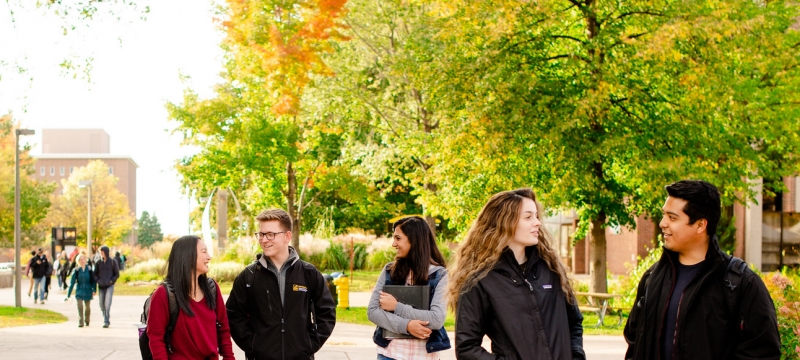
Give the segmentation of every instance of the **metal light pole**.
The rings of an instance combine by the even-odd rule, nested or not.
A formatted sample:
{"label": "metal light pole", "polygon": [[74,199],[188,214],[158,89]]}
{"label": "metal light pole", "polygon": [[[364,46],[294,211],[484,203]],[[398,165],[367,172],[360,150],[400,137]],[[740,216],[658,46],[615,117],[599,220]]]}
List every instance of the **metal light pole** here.
{"label": "metal light pole", "polygon": [[88,201],[87,224],[87,254],[91,260],[93,255],[92,250],[92,227],[91,206],[91,202],[92,180],[88,180],[84,181],[80,181],[78,186],[82,188],[84,187],[88,187]]}
{"label": "metal light pole", "polygon": [[20,176],[19,172],[20,156],[19,137],[22,135],[34,135],[36,131],[29,129],[16,129],[15,132],[15,213],[14,229],[15,251],[15,278],[14,282],[15,292],[15,306],[19,308],[21,305],[21,257],[21,242],[20,195]]}

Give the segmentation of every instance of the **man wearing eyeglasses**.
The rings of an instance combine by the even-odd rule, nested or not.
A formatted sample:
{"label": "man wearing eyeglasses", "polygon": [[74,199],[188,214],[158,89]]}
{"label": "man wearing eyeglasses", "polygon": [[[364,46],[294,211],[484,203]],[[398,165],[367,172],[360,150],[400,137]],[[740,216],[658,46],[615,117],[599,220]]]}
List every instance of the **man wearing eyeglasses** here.
{"label": "man wearing eyeglasses", "polygon": [[226,305],[233,340],[245,353],[247,359],[313,359],[315,354],[330,336],[335,324],[335,305],[322,274],[312,265],[299,259],[296,250],[289,245],[292,237],[292,219],[286,211],[279,209],[264,210],[257,216],[258,230],[255,234],[263,253],[258,255],[256,261],[244,269],[236,278]]}

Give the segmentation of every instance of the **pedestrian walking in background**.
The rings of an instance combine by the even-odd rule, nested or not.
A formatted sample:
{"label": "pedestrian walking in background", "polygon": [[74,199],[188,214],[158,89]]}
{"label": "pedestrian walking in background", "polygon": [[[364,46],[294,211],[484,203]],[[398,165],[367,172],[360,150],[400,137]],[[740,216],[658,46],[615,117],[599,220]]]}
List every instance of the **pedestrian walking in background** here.
{"label": "pedestrian walking in background", "polygon": [[625,359],[643,360],[648,359],[781,359],[781,346],[775,309],[769,293],[760,277],[747,267],[741,259],[735,258],[720,250],[716,233],[721,213],[720,193],[714,185],[704,181],[684,180],[666,186],[668,196],[662,209],[663,215],[659,224],[664,237],[664,249],[660,260],[644,273],[637,289],[636,299],[623,332],[628,345]]}
{"label": "pedestrian walking in background", "polygon": [[53,263],[49,261],[46,253],[42,253],[42,257],[45,261],[46,266],[45,267],[45,275],[44,295],[43,299],[46,300],[48,299],[51,283],[52,275],[54,271]]}
{"label": "pedestrian walking in background", "polygon": [[87,265],[88,259],[85,255],[79,255],[75,258],[78,264],[72,273],[70,284],[65,301],[68,301],[75,287],[75,295],[79,317],[79,323],[78,327],[89,326],[91,311],[90,303],[97,291],[96,283],[94,273]]}
{"label": "pedestrian walking in background", "polygon": [[43,257],[42,249],[41,248],[37,250],[37,254],[31,264],[32,269],[31,274],[34,280],[34,304],[39,303],[44,304],[44,296],[46,281],[46,277],[45,275],[49,265],[46,257]]}
{"label": "pedestrian walking in background", "polygon": [[[373,290],[368,309],[368,319],[378,326],[372,338],[377,345],[377,359],[426,359],[435,360],[439,359],[438,352],[451,347],[444,325],[447,304],[445,300],[447,285],[447,273],[445,261],[436,244],[436,240],[425,220],[414,215],[400,220],[394,224],[393,247],[398,251],[394,260],[385,266]],[[409,305],[397,301],[395,297],[383,291],[385,285],[430,285],[430,306],[426,309],[416,309]],[[412,335],[414,339],[400,338],[392,339],[385,336],[383,329],[387,329],[394,333]]]}
{"label": "pedestrian walking in background", "polygon": [[58,266],[56,271],[58,278],[59,282],[59,286],[61,290],[66,290],[68,286],[67,283],[67,277],[69,273],[69,267],[70,263],[67,255],[65,250],[61,252],[61,253],[57,262]]}
{"label": "pedestrian walking in background", "polygon": [[[149,339],[150,349],[154,359],[218,359],[220,355],[226,360],[234,360],[229,324],[224,302],[218,284],[207,276],[211,257],[204,242],[197,236],[189,235],[180,238],[174,242],[168,259],[168,265],[165,283],[170,285],[159,286],[153,295],[147,319],[147,332]],[[172,288],[179,310],[177,320],[169,339],[165,339],[170,318],[169,310],[168,286]],[[173,352],[168,353],[167,340]]]}
{"label": "pedestrian walking in background", "polygon": [[335,324],[335,305],[322,274],[312,265],[301,260],[294,248],[289,246],[292,236],[292,220],[288,213],[280,209],[262,211],[256,218],[259,224],[256,236],[263,251],[254,263],[246,267],[235,279],[232,290],[226,304],[231,327],[231,335],[236,343],[245,353],[247,359],[271,360],[276,359],[313,359],[315,354],[330,336]]}
{"label": "pedestrian walking in background", "polygon": [[96,262],[94,267],[94,271],[99,291],[99,305],[104,317],[104,328],[110,327],[110,311],[113,298],[114,288],[115,283],[119,277],[119,268],[116,260],[109,256],[110,250],[106,245],[100,248],[101,257],[100,261]]}
{"label": "pedestrian walking in background", "polygon": [[37,252],[34,250],[35,251],[31,251],[31,257],[28,262],[27,265],[26,271],[26,275],[29,279],[29,286],[28,297],[30,297],[33,289],[34,283],[34,278],[32,275],[33,268],[33,264],[37,259]]}
{"label": "pedestrian walking in background", "polygon": [[119,267],[119,271],[123,271],[125,267],[125,263],[122,257],[121,258],[121,254],[118,250],[115,254],[114,258],[117,262]]}
{"label": "pedestrian walking in background", "polygon": [[[565,267],[552,247],[552,238],[541,225],[543,214],[532,190],[526,188],[495,194],[483,207],[458,250],[456,262],[450,272],[450,282],[448,292],[450,305],[456,312],[456,355],[458,359],[548,359],[559,360],[584,359],[582,318]],[[481,346],[485,334],[492,342],[491,354]]]}

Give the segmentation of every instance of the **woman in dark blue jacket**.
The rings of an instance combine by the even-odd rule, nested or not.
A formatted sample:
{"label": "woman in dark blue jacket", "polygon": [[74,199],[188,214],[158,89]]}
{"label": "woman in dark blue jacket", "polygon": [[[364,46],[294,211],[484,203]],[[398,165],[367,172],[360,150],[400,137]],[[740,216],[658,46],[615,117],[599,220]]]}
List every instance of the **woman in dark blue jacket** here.
{"label": "woman in dark blue jacket", "polygon": [[87,265],[87,256],[80,254],[77,259],[77,265],[72,274],[71,282],[65,302],[69,299],[73,289],[77,283],[75,295],[77,302],[77,307],[79,314],[79,323],[78,327],[89,326],[90,316],[91,312],[90,307],[90,303],[97,290],[96,280],[93,271]]}

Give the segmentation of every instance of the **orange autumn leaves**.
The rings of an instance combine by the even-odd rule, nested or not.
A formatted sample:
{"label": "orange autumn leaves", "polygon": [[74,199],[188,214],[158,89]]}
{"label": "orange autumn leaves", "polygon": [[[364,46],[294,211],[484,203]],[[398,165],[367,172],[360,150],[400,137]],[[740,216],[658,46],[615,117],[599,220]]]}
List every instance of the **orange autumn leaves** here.
{"label": "orange autumn leaves", "polygon": [[239,63],[237,69],[254,78],[266,88],[272,107],[272,112],[277,115],[294,115],[298,113],[303,92],[313,75],[330,76],[334,75],[322,58],[322,54],[333,51],[332,44],[337,41],[345,41],[349,39],[339,31],[347,28],[342,19],[346,12],[345,5],[348,0],[228,0],[228,19],[221,23],[227,34],[225,45]]}

